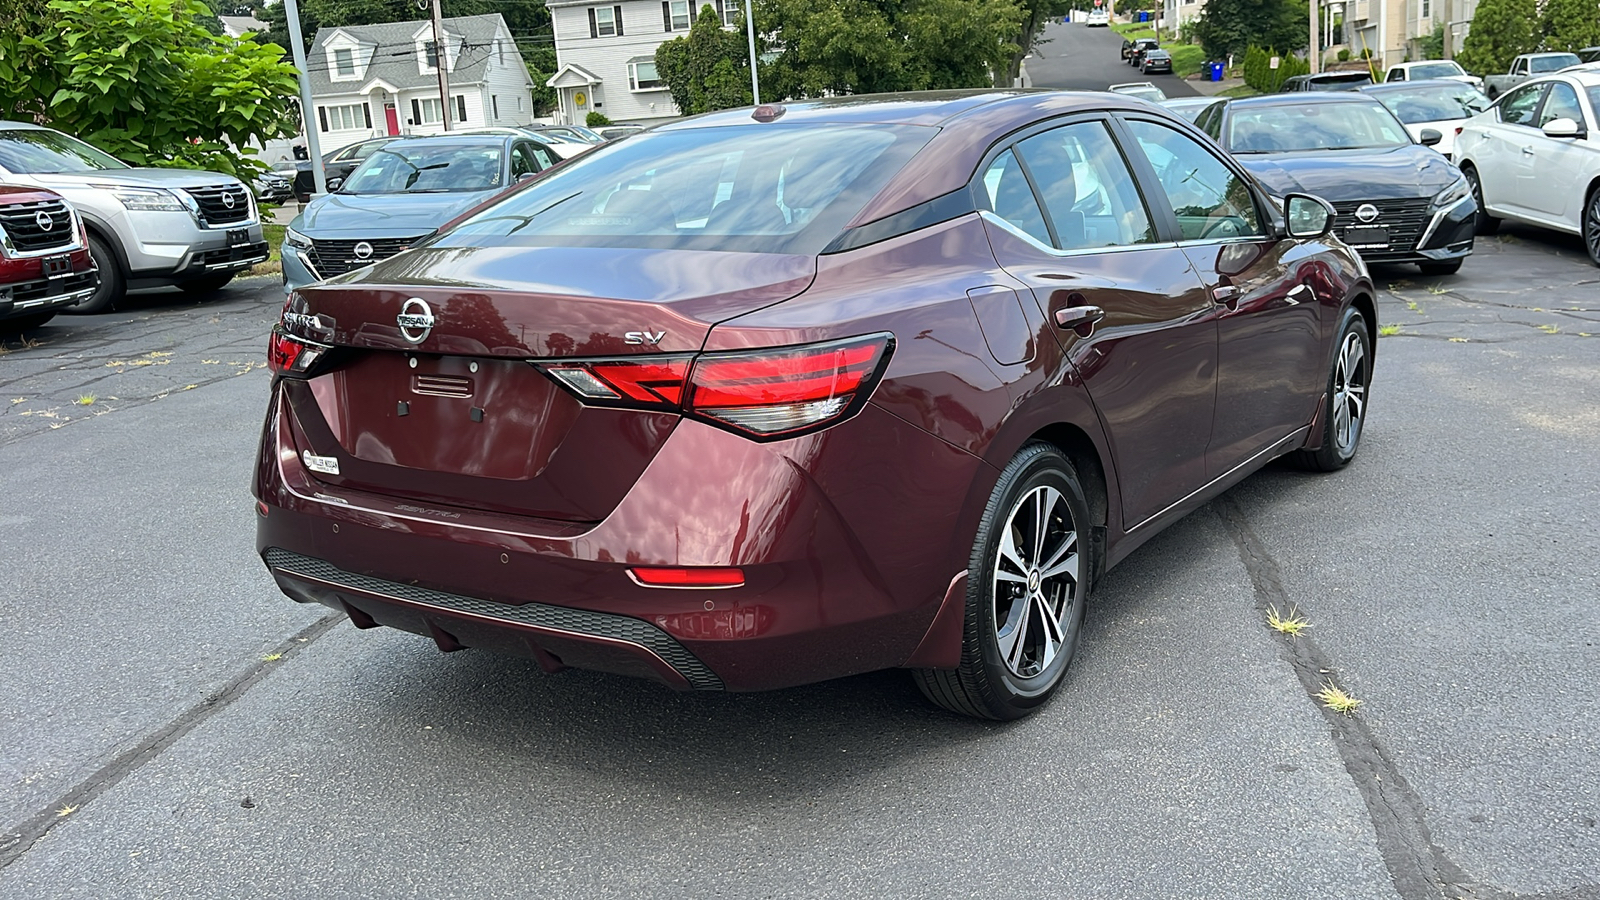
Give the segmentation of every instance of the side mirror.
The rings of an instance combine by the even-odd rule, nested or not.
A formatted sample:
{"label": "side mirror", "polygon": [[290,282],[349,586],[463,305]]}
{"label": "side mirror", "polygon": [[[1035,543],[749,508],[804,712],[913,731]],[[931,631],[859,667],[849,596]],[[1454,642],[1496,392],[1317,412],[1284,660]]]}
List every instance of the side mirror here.
{"label": "side mirror", "polygon": [[1421,130],[1419,139],[1419,143],[1424,146],[1432,147],[1440,143],[1443,138],[1442,133],[1435,129],[1426,128]]}
{"label": "side mirror", "polygon": [[527,172],[518,176],[516,180],[519,182],[527,181],[536,177],[537,173]]}
{"label": "side mirror", "polygon": [[335,177],[326,180],[326,186],[329,192],[337,191],[341,187],[344,182],[344,179],[339,177]]}
{"label": "side mirror", "polygon": [[1284,201],[1284,213],[1288,236],[1299,239],[1313,239],[1323,237],[1330,232],[1335,220],[1335,211],[1330,204],[1320,198],[1306,194],[1288,194]]}
{"label": "side mirror", "polygon": [[1543,127],[1543,132],[1547,137],[1564,139],[1569,138],[1581,138],[1585,136],[1585,129],[1574,119],[1563,117],[1548,121]]}

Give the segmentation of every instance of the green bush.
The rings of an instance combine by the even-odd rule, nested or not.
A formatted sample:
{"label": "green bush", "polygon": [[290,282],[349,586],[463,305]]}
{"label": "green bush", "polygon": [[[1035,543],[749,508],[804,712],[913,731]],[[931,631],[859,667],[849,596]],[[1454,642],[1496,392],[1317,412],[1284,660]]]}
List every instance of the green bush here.
{"label": "green bush", "polygon": [[612,121],[602,113],[595,111],[591,111],[587,114],[585,124],[591,128],[597,128],[613,125]]}
{"label": "green bush", "polygon": [[[1309,66],[1307,61],[1291,56],[1280,54],[1275,50],[1251,47],[1246,52],[1243,68],[1243,76],[1248,86],[1262,93],[1272,93],[1280,90],[1284,81],[1291,76],[1309,74]],[[1279,57],[1279,66],[1275,69],[1271,68],[1271,59],[1274,55]]]}
{"label": "green bush", "polygon": [[1338,51],[1337,58],[1339,62],[1348,62],[1351,58],[1351,54],[1350,50],[1346,48]]}
{"label": "green bush", "polygon": [[1180,44],[1166,47],[1172,57],[1174,74],[1181,78],[1202,71],[1205,65],[1206,60],[1203,48],[1197,45]]}

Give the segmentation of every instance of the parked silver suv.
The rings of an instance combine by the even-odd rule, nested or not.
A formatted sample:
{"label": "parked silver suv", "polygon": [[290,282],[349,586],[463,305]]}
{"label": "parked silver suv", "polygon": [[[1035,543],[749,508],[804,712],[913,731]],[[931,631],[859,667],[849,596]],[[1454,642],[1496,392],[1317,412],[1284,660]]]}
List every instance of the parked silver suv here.
{"label": "parked silver suv", "polygon": [[96,312],[109,308],[131,287],[174,285],[189,291],[213,291],[225,285],[235,274],[268,257],[254,196],[238,179],[222,174],[179,169],[133,168],[69,135],[32,124],[0,121],[0,181],[44,187],[63,195],[82,216],[89,235],[90,251],[101,277],[95,293],[67,311]]}

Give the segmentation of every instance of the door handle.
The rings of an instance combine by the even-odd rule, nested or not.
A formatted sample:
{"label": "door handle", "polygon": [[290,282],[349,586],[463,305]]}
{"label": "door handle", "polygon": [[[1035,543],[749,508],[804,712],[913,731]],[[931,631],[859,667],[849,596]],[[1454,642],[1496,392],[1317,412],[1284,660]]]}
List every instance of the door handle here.
{"label": "door handle", "polygon": [[1224,284],[1212,287],[1210,291],[1213,301],[1218,304],[1223,305],[1232,310],[1237,308],[1240,292],[1238,286]]}
{"label": "door handle", "polygon": [[1061,308],[1055,312],[1054,317],[1058,326],[1063,329],[1072,329],[1081,337],[1089,337],[1092,333],[1094,325],[1104,319],[1106,314],[1101,307],[1085,305]]}
{"label": "door handle", "polygon": [[1287,291],[1287,298],[1291,304],[1297,305],[1303,301],[1313,299],[1314,293],[1308,284],[1302,283]]}
{"label": "door handle", "polygon": [[1534,156],[1535,154],[1534,150],[1532,146],[1525,146],[1521,148],[1521,153],[1526,156]]}

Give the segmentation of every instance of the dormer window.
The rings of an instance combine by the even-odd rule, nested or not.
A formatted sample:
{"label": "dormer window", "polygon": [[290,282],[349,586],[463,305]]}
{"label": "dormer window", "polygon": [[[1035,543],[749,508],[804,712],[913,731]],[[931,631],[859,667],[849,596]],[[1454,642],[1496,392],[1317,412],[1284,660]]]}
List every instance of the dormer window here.
{"label": "dormer window", "polygon": [[353,50],[346,48],[341,48],[334,51],[335,68],[337,75],[345,77],[354,76],[356,72],[354,54]]}
{"label": "dormer window", "polygon": [[424,48],[427,68],[436,70],[439,65],[438,43],[432,40],[424,41]]}

